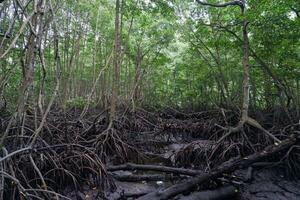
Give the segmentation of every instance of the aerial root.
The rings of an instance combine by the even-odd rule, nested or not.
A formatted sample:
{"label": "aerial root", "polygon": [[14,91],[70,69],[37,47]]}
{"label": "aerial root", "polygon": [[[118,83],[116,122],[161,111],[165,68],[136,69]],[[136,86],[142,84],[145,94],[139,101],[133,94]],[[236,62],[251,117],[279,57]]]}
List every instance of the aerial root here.
{"label": "aerial root", "polygon": [[229,136],[234,133],[241,132],[242,132],[245,125],[246,124],[248,124],[255,128],[259,129],[260,130],[266,135],[272,139],[277,143],[278,143],[282,142],[275,136],[265,129],[254,119],[250,117],[249,116],[246,120],[240,121],[238,125],[235,127],[228,127],[230,128],[223,127],[219,125],[216,125],[219,127],[224,130],[228,131],[225,135],[220,138],[217,143],[219,143],[223,141],[223,140]]}
{"label": "aerial root", "polygon": [[[256,124],[251,118],[235,127],[228,127],[229,124],[236,123],[238,119],[238,115],[224,117],[219,112],[204,112],[192,114],[187,114],[170,110],[162,113],[150,113],[137,108],[135,113],[129,113],[119,118],[113,126],[105,130],[107,120],[104,115],[98,114],[87,119],[83,118],[78,121],[76,115],[76,110],[70,110],[63,114],[59,111],[52,110],[40,136],[34,146],[26,146],[30,141],[34,128],[34,117],[28,117],[24,129],[24,135],[18,135],[18,127],[12,125],[6,138],[5,145],[9,151],[3,149],[3,153],[0,159],[0,169],[1,173],[0,188],[2,192],[0,199],[8,199],[12,196],[25,196],[35,199],[56,198],[65,199],[58,194],[67,185],[75,186],[70,190],[77,191],[83,184],[101,189],[114,187],[113,177],[105,165],[109,160],[109,163],[120,164],[127,162],[138,163],[146,163],[154,165],[162,162],[166,165],[172,166],[195,167],[207,171],[211,171],[225,161],[238,156],[243,157],[257,152],[261,152],[265,146],[275,142],[274,146],[281,145],[280,139],[285,139],[290,137],[292,133],[299,135],[300,124],[275,124],[272,128],[272,134],[265,130],[261,126]],[[283,158],[279,166],[288,166],[284,169],[300,173],[300,146],[294,145],[286,155],[280,154]],[[115,177],[124,180],[157,180],[163,178],[160,173],[156,175],[144,176],[139,175]],[[171,157],[165,158],[165,150],[173,150],[169,147],[173,144],[184,144],[184,148],[174,151]],[[149,159],[136,161],[141,155],[160,156],[157,160],[149,162]],[[203,141],[213,144],[207,149],[201,145]],[[264,134],[256,134],[255,129],[262,131]],[[181,175],[180,178],[186,178],[188,175]],[[168,167],[160,170],[170,170]],[[183,138],[185,134],[189,138]],[[269,158],[276,161],[277,158]],[[19,144],[24,144],[21,148]]]}
{"label": "aerial root", "polygon": [[132,153],[136,154],[138,157],[139,153],[138,150],[133,147],[127,143],[126,143],[124,139],[121,138],[121,132],[116,129],[112,127],[109,127],[109,128],[102,132],[101,134],[97,135],[93,145],[99,153],[99,155],[105,158],[109,158],[108,157],[113,155],[118,157],[119,158],[121,162],[126,162],[130,158]]}
{"label": "aerial root", "polygon": [[287,152],[277,164],[281,164],[284,166],[285,166],[287,176],[292,178],[293,179],[298,178],[300,175],[300,146],[298,145],[294,145],[290,147],[290,148]]}
{"label": "aerial root", "polygon": [[[256,151],[248,137],[247,134],[244,129],[246,124],[247,124],[262,131],[267,138],[271,138],[274,142],[275,145],[278,145],[282,142],[278,138],[265,129],[254,119],[250,117],[248,117],[245,119],[240,121],[236,127],[224,127],[219,125],[215,125],[218,127],[227,132],[227,133],[217,140],[215,148],[214,148],[209,157],[210,161],[215,155],[218,151],[221,146],[223,149],[221,155],[224,159],[224,155],[232,148],[237,148],[237,151],[242,152],[236,145],[238,145],[241,141],[243,144],[247,144],[254,153]],[[229,145],[224,151],[224,145],[221,145],[224,143],[225,139],[235,133],[241,133],[241,138],[238,143],[232,143],[232,141],[231,140],[232,145]]]}
{"label": "aerial root", "polygon": [[[76,189],[78,178],[84,178],[85,174],[91,174],[96,178],[93,184],[100,189],[110,185],[104,165],[99,157],[93,152],[87,148],[79,145],[61,145],[42,147],[26,151],[17,151],[17,153],[10,153],[10,155],[4,147],[3,152],[5,158],[1,162],[1,171],[0,171],[2,179],[0,185],[4,192],[0,195],[5,199],[9,199],[16,195],[31,198],[44,199],[42,198],[50,199],[54,198],[65,199],[70,199],[54,191],[65,183],[71,181]],[[15,191],[10,194],[9,191]]]}

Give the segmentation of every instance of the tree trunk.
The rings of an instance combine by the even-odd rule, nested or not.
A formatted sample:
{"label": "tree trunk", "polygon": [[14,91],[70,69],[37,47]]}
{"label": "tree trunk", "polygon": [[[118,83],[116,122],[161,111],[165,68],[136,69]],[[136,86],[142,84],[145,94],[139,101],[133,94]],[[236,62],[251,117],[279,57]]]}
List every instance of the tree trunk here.
{"label": "tree trunk", "polygon": [[[18,101],[18,117],[19,123],[21,123],[23,116],[24,111],[26,102],[27,102],[29,93],[29,89],[33,82],[34,69],[36,52],[37,51],[36,47],[38,42],[37,40],[37,36],[31,30],[30,35],[26,46],[25,55],[25,61],[22,61],[22,67],[23,77],[21,86],[20,91],[20,95]],[[44,0],[40,0],[42,1],[39,1],[36,8],[34,8],[37,12],[32,16],[31,23],[33,28],[36,32],[37,27],[42,26],[43,22],[42,24],[43,19],[38,17],[43,15],[42,14],[42,8],[44,5]],[[40,24],[38,25],[38,18]]]}
{"label": "tree trunk", "polygon": [[[249,42],[247,26],[248,28],[248,22],[245,18],[243,24],[243,44],[243,68],[244,72],[243,85],[243,98],[242,113],[242,117],[241,119],[242,123],[246,122],[248,119],[249,104],[250,98],[250,72],[249,53]],[[244,18],[245,16],[245,11],[246,7],[245,5],[245,1],[243,0],[244,7],[242,9],[242,14]]]}
{"label": "tree trunk", "polygon": [[121,15],[121,0],[116,0],[115,27],[115,38],[114,51],[113,78],[112,85],[110,111],[110,126],[111,126],[115,118],[116,112],[117,102],[118,92],[119,80],[120,72],[120,68],[121,60],[120,62],[121,48],[121,19],[120,21]]}

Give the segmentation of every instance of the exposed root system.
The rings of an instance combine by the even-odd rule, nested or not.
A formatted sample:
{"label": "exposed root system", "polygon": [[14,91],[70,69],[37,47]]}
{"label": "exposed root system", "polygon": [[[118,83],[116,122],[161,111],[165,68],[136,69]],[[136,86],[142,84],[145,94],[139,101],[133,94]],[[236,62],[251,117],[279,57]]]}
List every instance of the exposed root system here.
{"label": "exposed root system", "polygon": [[[290,143],[286,142],[286,146],[277,151],[275,147],[281,147],[282,143],[278,143],[267,135],[262,133],[265,131],[252,126],[245,125],[239,131],[229,134],[227,129],[222,127],[229,127],[237,123],[238,117],[233,112],[217,110],[187,114],[171,109],[153,113],[137,108],[135,112],[129,112],[120,114],[113,126],[107,129],[107,118],[104,113],[94,115],[91,111],[84,119],[80,117],[80,110],[72,109],[67,111],[59,110],[51,110],[35,145],[29,145],[33,135],[35,126],[43,119],[28,113],[25,122],[22,126],[9,126],[8,136],[5,140],[0,161],[0,171],[2,179],[0,180],[1,194],[2,199],[70,199],[64,191],[67,185],[74,191],[81,191],[83,186],[87,185],[91,188],[97,188],[99,198],[105,198],[108,189],[115,190],[114,180],[134,182],[146,181],[171,180],[175,184],[173,189],[166,189],[167,192],[173,191],[177,184],[189,184],[190,180],[184,181],[188,176],[199,176],[206,171],[205,180],[211,180],[206,186],[196,187],[199,183],[194,181],[188,190],[211,189],[216,189],[217,179],[222,177],[222,173],[230,173],[238,167],[235,161],[234,167],[229,170],[216,171],[219,166],[224,166],[233,159],[242,159],[241,163],[246,168],[258,160],[247,163],[242,160],[253,155],[259,156],[273,149],[272,153],[263,157],[263,161],[273,163],[272,167],[284,168],[288,175],[295,177],[300,175],[300,144],[296,141],[300,133],[300,125],[296,114],[294,124],[270,113],[253,113],[262,125],[267,128],[270,134],[282,141],[291,141]],[[121,170],[135,171],[157,171],[157,174],[117,174],[113,172]],[[10,119],[9,115],[1,117],[1,132],[5,131]],[[149,199],[147,193],[129,195],[143,199]],[[185,191],[181,190],[166,196],[170,198]],[[153,191],[151,198],[158,195]],[[272,127],[267,123],[272,120]],[[133,164],[123,164],[129,162]]]}

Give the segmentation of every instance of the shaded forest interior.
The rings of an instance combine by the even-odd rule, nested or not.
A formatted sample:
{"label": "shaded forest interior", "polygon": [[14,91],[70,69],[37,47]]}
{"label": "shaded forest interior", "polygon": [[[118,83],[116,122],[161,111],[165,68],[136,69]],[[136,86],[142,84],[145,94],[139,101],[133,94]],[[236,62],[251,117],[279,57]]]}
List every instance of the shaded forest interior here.
{"label": "shaded forest interior", "polygon": [[147,200],[170,199],[190,200],[227,199],[300,199],[300,2],[293,0],[202,0],[0,0],[0,199],[17,200],[42,199],[98,199],[119,200],[132,199]]}

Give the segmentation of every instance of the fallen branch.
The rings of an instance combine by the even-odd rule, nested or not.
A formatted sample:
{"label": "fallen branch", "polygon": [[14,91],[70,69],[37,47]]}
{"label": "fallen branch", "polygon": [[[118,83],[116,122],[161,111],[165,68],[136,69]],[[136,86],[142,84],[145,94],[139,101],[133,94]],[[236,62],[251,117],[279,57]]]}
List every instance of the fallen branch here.
{"label": "fallen branch", "polygon": [[137,175],[133,174],[127,175],[112,174],[113,178],[119,181],[133,182],[148,181],[164,181],[177,179],[178,178],[170,175],[153,174],[145,175]]}
{"label": "fallen branch", "polygon": [[293,137],[283,141],[279,144],[272,145],[267,147],[261,152],[255,153],[247,157],[230,160],[224,163],[220,166],[216,168],[209,173],[204,173],[196,177],[190,179],[184,182],[176,184],[163,190],[153,192],[139,198],[137,200],[160,200],[169,199],[177,195],[190,190],[194,187],[207,181],[216,178],[220,176],[224,173],[230,173],[238,169],[245,168],[249,166],[253,163],[259,161],[275,154],[290,147],[296,143],[296,139],[293,135]]}
{"label": "fallen branch", "polygon": [[195,170],[180,168],[168,167],[164,166],[154,165],[142,165],[130,163],[127,163],[127,164],[116,166],[111,166],[107,168],[107,171],[111,171],[130,170],[144,170],[155,171],[171,173],[178,174],[187,175],[191,176],[198,175],[202,173],[203,172],[199,170]]}

